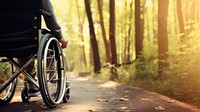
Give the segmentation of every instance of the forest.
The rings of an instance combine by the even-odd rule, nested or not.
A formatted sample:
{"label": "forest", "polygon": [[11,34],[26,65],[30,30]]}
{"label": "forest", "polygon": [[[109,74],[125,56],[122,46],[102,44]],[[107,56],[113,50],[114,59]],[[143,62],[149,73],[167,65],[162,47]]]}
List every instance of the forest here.
{"label": "forest", "polygon": [[81,72],[90,73],[95,77],[97,77],[124,83],[143,88],[148,90],[157,92],[185,102],[188,102],[196,105],[200,104],[200,41],[200,0],[52,0],[58,20],[61,25],[64,32],[65,38],[69,40],[68,47],[64,50],[68,57],[68,62],[70,66],[70,70],[73,70],[78,73]]}

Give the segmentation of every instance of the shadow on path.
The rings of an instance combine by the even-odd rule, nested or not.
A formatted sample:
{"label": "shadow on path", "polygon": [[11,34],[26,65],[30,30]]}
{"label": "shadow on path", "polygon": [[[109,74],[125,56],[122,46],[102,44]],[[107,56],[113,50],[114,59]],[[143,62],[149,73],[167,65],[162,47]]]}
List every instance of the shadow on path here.
{"label": "shadow on path", "polygon": [[59,104],[56,108],[52,109],[47,108],[44,103],[41,97],[30,98],[30,102],[24,103],[21,101],[20,92],[22,92],[18,90],[11,103],[8,105],[0,107],[0,112],[163,112],[200,112],[198,108],[192,106],[178,101],[159,94],[140,89],[141,88],[136,88],[110,81],[105,81],[94,79],[89,78],[77,77],[70,76],[71,93],[70,102],[68,103],[63,103]]}

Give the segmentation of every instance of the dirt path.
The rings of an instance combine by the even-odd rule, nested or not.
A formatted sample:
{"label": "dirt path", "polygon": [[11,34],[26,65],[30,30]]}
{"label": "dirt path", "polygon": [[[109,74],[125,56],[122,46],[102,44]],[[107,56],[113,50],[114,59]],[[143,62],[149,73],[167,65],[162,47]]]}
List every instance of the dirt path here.
{"label": "dirt path", "polygon": [[14,98],[10,104],[6,106],[0,107],[0,112],[200,112],[197,108],[189,105],[169,98],[159,94],[132,87],[123,85],[109,81],[107,82],[93,79],[76,77],[70,77],[71,87],[71,98],[70,102],[66,104],[62,103],[55,108],[51,109],[46,108],[43,102],[41,97],[31,98],[30,102],[26,103],[21,103],[20,92],[19,90],[15,95]]}

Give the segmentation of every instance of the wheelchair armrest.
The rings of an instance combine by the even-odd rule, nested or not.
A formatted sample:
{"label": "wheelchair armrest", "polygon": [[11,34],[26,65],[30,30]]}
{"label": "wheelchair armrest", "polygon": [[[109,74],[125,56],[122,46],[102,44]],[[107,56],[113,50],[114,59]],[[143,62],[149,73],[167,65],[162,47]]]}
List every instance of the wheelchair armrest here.
{"label": "wheelchair armrest", "polygon": [[39,10],[39,11],[42,15],[50,17],[52,14],[49,12],[42,9]]}

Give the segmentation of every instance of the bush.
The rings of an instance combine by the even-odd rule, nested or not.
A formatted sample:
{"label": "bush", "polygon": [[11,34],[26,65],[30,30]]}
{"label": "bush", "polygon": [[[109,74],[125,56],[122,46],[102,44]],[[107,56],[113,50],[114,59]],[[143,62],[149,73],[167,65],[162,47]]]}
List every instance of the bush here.
{"label": "bush", "polygon": [[[128,82],[132,85],[160,93],[171,97],[182,101],[192,103],[200,106],[200,40],[199,36],[198,31],[194,32],[191,32],[191,33],[186,41],[185,44],[180,45],[171,47],[169,53],[168,52],[169,58],[168,62],[169,60],[170,65],[168,69],[164,70],[163,71],[165,76],[161,79],[163,80],[157,79],[158,73],[157,62],[157,54],[155,53],[157,48],[154,46],[149,47],[148,49],[144,47],[145,48],[142,56],[144,60],[141,62],[142,61],[137,61],[132,65],[128,67],[120,68],[118,71],[121,78],[123,78],[122,74],[125,75],[129,75],[124,77],[129,77],[129,81],[126,82]],[[150,46],[147,42],[143,45]],[[149,52],[149,49],[151,49],[151,52]]]}

